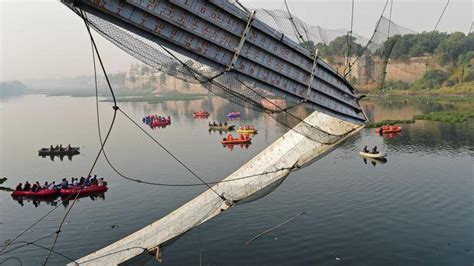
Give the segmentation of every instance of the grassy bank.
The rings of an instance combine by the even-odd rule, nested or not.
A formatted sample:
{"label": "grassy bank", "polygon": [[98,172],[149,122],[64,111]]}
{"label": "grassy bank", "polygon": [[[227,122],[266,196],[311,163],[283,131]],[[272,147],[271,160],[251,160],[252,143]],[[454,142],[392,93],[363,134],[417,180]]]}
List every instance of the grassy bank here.
{"label": "grassy bank", "polygon": [[402,90],[396,89],[390,90],[386,90],[383,94],[379,91],[373,92],[367,92],[367,97],[362,100],[392,101],[404,101],[408,100],[417,101],[430,102],[428,101],[449,102],[474,102],[474,82],[465,82],[467,83],[462,83],[449,87],[442,87],[437,89],[429,90],[412,90],[414,89]]}
{"label": "grassy bank", "polygon": [[416,120],[427,120],[443,122],[455,123],[464,122],[471,118],[474,118],[474,110],[468,110],[464,111],[459,111],[451,112],[453,111],[443,112],[432,112],[428,114],[419,115],[415,115],[414,118]]}
{"label": "grassy bank", "polygon": [[416,115],[413,116],[413,119],[407,120],[384,120],[374,123],[370,123],[365,126],[368,128],[376,128],[380,127],[384,125],[409,124],[414,123],[418,120],[426,120],[442,122],[451,123],[457,123],[464,122],[474,117],[474,111],[472,108],[471,110],[457,111],[452,111],[432,112],[428,114]]}
{"label": "grassy bank", "polygon": [[[118,102],[145,102],[151,104],[155,104],[162,103],[168,101],[189,101],[202,99],[209,94],[182,94],[174,93],[159,95],[154,94],[152,90],[127,90],[124,89],[120,90],[115,90],[114,92]],[[95,91],[90,89],[68,89],[60,90],[57,89],[53,90],[44,90],[40,92],[44,94],[49,97],[59,96],[80,97],[95,97]],[[102,89],[97,93],[101,97],[105,97],[108,98],[101,101],[103,102],[112,102],[111,96],[109,91]]]}

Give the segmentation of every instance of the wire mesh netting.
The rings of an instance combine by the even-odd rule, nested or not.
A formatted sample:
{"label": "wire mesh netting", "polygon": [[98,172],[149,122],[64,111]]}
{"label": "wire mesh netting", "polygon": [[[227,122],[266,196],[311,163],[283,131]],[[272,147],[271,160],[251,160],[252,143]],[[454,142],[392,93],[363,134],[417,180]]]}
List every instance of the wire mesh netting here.
{"label": "wire mesh netting", "polygon": [[223,72],[178,53],[173,52],[156,42],[134,33],[90,13],[84,13],[88,23],[101,35],[132,56],[153,68],[167,75],[192,83],[200,84],[209,91],[214,94],[246,108],[266,113],[278,123],[292,130],[298,123],[302,122],[303,126],[299,127],[298,132],[304,136],[320,143],[331,144],[344,137],[331,134],[315,126],[302,121],[312,112],[298,102],[293,102],[287,99],[283,99],[272,92],[272,88],[262,82],[252,83],[233,72]]}
{"label": "wire mesh netting", "polygon": [[[227,99],[232,102],[247,108],[266,113],[273,117],[276,121],[290,129],[303,120],[311,111],[306,109],[299,101],[295,101],[274,93],[274,89],[262,82],[255,81],[251,82],[234,71],[226,72],[221,69],[201,63],[199,59],[191,58],[171,50],[161,45],[159,40],[153,37],[144,37],[90,13],[85,13],[88,23],[101,35],[129,54],[156,70],[189,83],[199,84],[214,94]],[[371,80],[378,84],[382,84],[385,77],[389,54],[384,58],[377,60],[370,60],[370,55],[383,48],[385,41],[391,36],[397,34],[401,35],[414,32],[408,29],[398,25],[383,16],[383,12],[376,24],[373,36],[368,39],[344,29],[337,29],[333,30],[307,24],[286,10],[251,9],[241,6],[247,12],[255,11],[256,19],[278,31],[311,52],[315,52],[316,48],[328,45],[342,38],[347,39],[350,34],[354,43],[359,44],[359,51],[354,53],[354,57],[345,57],[342,72],[349,78],[356,76],[371,76],[365,80]],[[308,129],[301,133],[314,140],[323,143],[334,143],[343,136],[335,136],[316,127],[308,124]],[[337,62],[326,58],[329,63],[337,69]],[[351,73],[352,67],[357,62],[358,67]],[[80,10],[76,9],[75,12],[79,14]]]}

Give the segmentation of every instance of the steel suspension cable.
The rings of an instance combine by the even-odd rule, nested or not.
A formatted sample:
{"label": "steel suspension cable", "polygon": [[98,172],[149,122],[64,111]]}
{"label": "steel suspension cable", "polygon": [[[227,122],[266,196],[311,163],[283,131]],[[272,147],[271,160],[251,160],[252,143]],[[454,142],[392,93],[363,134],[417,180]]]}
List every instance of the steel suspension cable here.
{"label": "steel suspension cable", "polygon": [[[106,80],[113,98],[113,104],[114,102],[113,111],[113,117],[111,122],[107,133],[103,143],[100,148],[100,149],[95,158],[87,176],[90,176],[99,158],[106,143],[109,138],[115,123],[118,108],[115,96],[109,79],[108,78],[106,71],[99,53],[94,39],[87,20],[86,16],[82,13],[84,22],[90,38],[91,43],[95,50]],[[48,260],[52,253],[56,244],[63,225],[67,217],[72,209],[75,205],[84,185],[82,185],[80,190],[76,193],[74,199],[72,203],[68,208],[66,212],[61,220],[57,230],[56,235],[45,259],[43,265],[47,264]]]}
{"label": "steel suspension cable", "polygon": [[[372,42],[374,38],[377,33],[378,28],[382,19],[387,6],[389,2],[389,0],[386,0],[382,11],[378,21],[377,22],[373,33],[366,45],[364,47],[360,55],[356,57],[356,59],[350,64],[353,65],[354,65],[367,50],[369,46]],[[350,72],[344,74],[344,78],[348,75],[349,75],[351,71],[348,71]]]}

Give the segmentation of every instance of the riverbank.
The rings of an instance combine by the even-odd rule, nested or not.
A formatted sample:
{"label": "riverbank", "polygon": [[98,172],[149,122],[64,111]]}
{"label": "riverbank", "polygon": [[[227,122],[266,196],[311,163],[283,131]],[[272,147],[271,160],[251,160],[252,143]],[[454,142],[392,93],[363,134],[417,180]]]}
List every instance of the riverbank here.
{"label": "riverbank", "polygon": [[[169,101],[186,101],[199,100],[203,99],[209,94],[167,94],[163,95],[151,95],[137,96],[125,97],[117,98],[117,102],[145,102],[149,104],[157,104]],[[102,100],[102,102],[111,102],[114,100],[110,99],[104,99],[106,100]]]}
{"label": "riverbank", "polygon": [[442,87],[437,89],[429,90],[415,90],[411,89],[405,90],[390,89],[386,90],[382,93],[381,91],[373,92],[368,92],[363,100],[394,101],[406,101],[404,100],[421,101],[425,102],[427,101],[450,102],[474,102],[474,82],[465,82],[467,83],[462,83],[449,87]]}
{"label": "riverbank", "polygon": [[369,123],[365,126],[368,128],[376,128],[387,125],[411,124],[416,122],[416,120],[427,120],[440,122],[451,123],[458,123],[465,122],[474,117],[474,109],[469,110],[459,111],[451,111],[431,112],[427,114],[414,115],[413,119],[403,120],[384,120],[377,122],[373,123]]}
{"label": "riverbank", "polygon": [[[169,101],[185,101],[198,100],[202,99],[208,95],[203,93],[196,93],[182,94],[178,93],[156,94],[150,90],[114,90],[117,102],[145,102],[149,104],[157,104]],[[49,97],[61,96],[78,97],[95,97],[96,94],[94,90],[78,89],[66,89],[62,90],[48,90],[38,91],[39,94],[44,94]],[[101,102],[113,102],[109,91],[102,89],[98,91],[98,96],[106,99],[102,99]]]}

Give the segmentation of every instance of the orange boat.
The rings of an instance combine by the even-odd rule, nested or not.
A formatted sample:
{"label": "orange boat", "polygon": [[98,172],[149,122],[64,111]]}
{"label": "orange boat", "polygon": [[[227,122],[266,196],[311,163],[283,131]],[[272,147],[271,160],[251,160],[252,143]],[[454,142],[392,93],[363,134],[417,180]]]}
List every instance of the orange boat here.
{"label": "orange boat", "polygon": [[241,135],[240,138],[235,138],[231,135],[233,134],[229,134],[228,136],[221,141],[221,143],[225,145],[230,144],[240,144],[251,143],[251,139],[252,140],[248,135]]}
{"label": "orange boat", "polygon": [[380,134],[387,133],[392,133],[401,132],[403,127],[394,125],[392,126],[385,125],[380,128],[377,128],[376,131],[378,133],[382,133]]}

